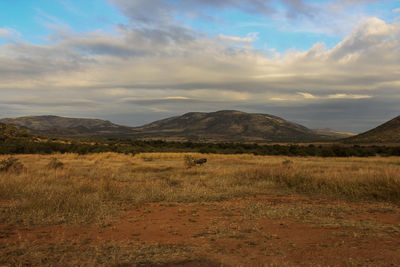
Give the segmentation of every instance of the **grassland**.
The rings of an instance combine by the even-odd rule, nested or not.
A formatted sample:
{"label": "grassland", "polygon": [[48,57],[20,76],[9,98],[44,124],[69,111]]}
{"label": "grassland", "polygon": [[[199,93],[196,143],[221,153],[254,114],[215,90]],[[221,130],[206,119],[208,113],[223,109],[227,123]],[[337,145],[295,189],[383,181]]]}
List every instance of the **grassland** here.
{"label": "grassland", "polygon": [[[12,266],[33,265],[173,266],[262,266],[310,264],[353,265],[377,265],[400,264],[400,255],[396,249],[400,244],[400,157],[345,158],[293,157],[241,155],[212,155],[173,153],[146,153],[133,156],[113,153],[84,155],[70,154],[38,155],[15,155],[24,168],[0,172],[0,265]],[[188,168],[185,164],[185,154],[194,158],[207,157],[207,164]],[[10,157],[3,155],[0,162]]]}

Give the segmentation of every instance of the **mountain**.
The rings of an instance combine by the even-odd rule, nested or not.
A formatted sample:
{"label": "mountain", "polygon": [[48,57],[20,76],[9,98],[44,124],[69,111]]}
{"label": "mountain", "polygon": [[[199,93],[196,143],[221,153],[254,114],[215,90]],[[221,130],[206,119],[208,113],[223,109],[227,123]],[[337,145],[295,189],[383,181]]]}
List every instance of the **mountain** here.
{"label": "mountain", "polygon": [[182,115],[161,120],[139,127],[130,127],[114,124],[108,121],[92,119],[69,118],[54,116],[33,116],[1,119],[0,122],[17,126],[21,129],[25,129],[34,134],[46,136],[73,137],[113,137],[147,139],[159,139],[173,141],[230,142],[305,142],[322,141],[338,139],[344,136],[331,131],[314,131],[303,126],[272,115],[247,113],[239,111],[228,110],[208,113],[198,112],[192,112]]}
{"label": "mountain", "polygon": [[400,116],[397,117],[373,129],[358,135],[343,140],[344,142],[349,143],[362,143],[366,144],[381,143],[392,144],[396,143],[400,143]]}
{"label": "mountain", "polygon": [[131,135],[135,131],[130,127],[114,124],[108,121],[96,119],[68,118],[64,117],[46,115],[44,116],[30,116],[14,118],[9,118],[1,119],[0,122],[13,125],[22,129],[25,129],[34,134],[50,136],[77,137],[115,137]]}
{"label": "mountain", "polygon": [[213,141],[258,142],[268,141],[277,142],[296,142],[320,140],[321,136],[317,135],[311,130],[298,124],[290,122],[275,116],[263,114],[252,114],[238,111],[226,110],[208,113],[192,112],[179,116],[161,120],[140,127],[134,128],[140,133],[139,136],[145,138],[159,138],[183,140],[204,141]]}

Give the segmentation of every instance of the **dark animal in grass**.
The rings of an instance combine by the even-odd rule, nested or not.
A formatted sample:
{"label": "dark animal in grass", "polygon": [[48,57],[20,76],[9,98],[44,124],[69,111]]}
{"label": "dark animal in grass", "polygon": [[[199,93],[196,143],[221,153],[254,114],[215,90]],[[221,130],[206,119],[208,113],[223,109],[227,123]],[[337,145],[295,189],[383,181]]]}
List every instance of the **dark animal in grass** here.
{"label": "dark animal in grass", "polygon": [[196,165],[199,164],[197,165],[201,165],[207,162],[207,159],[206,158],[202,158],[194,161]]}

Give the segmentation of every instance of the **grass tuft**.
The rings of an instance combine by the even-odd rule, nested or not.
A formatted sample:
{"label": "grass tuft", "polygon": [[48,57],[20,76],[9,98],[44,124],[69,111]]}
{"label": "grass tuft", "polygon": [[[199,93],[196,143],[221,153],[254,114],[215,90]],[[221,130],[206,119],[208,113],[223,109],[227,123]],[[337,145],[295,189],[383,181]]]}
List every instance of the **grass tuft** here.
{"label": "grass tuft", "polygon": [[186,168],[190,168],[195,166],[196,165],[194,157],[190,155],[185,155],[184,158],[184,164]]}
{"label": "grass tuft", "polygon": [[63,163],[56,158],[52,158],[48,164],[47,163],[47,168],[50,169],[62,169],[64,167],[64,163]]}
{"label": "grass tuft", "polygon": [[5,172],[14,173],[18,174],[25,170],[25,168],[23,164],[16,158],[12,157],[10,157],[6,159],[0,161],[0,172]]}

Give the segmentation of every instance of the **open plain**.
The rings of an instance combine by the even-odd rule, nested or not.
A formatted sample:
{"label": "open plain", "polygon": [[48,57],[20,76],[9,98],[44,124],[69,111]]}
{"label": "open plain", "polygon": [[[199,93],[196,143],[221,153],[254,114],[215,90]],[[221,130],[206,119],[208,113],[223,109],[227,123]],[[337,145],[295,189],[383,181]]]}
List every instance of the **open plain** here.
{"label": "open plain", "polygon": [[[67,154],[13,156],[23,165],[0,172],[0,266],[46,265],[51,266],[284,266],[396,266],[400,265],[400,157],[342,158],[296,157],[267,156],[166,153],[149,153],[133,155],[103,153],[89,155]],[[207,164],[191,167],[190,159],[207,158]],[[0,161],[6,161],[11,156],[1,155]]]}

